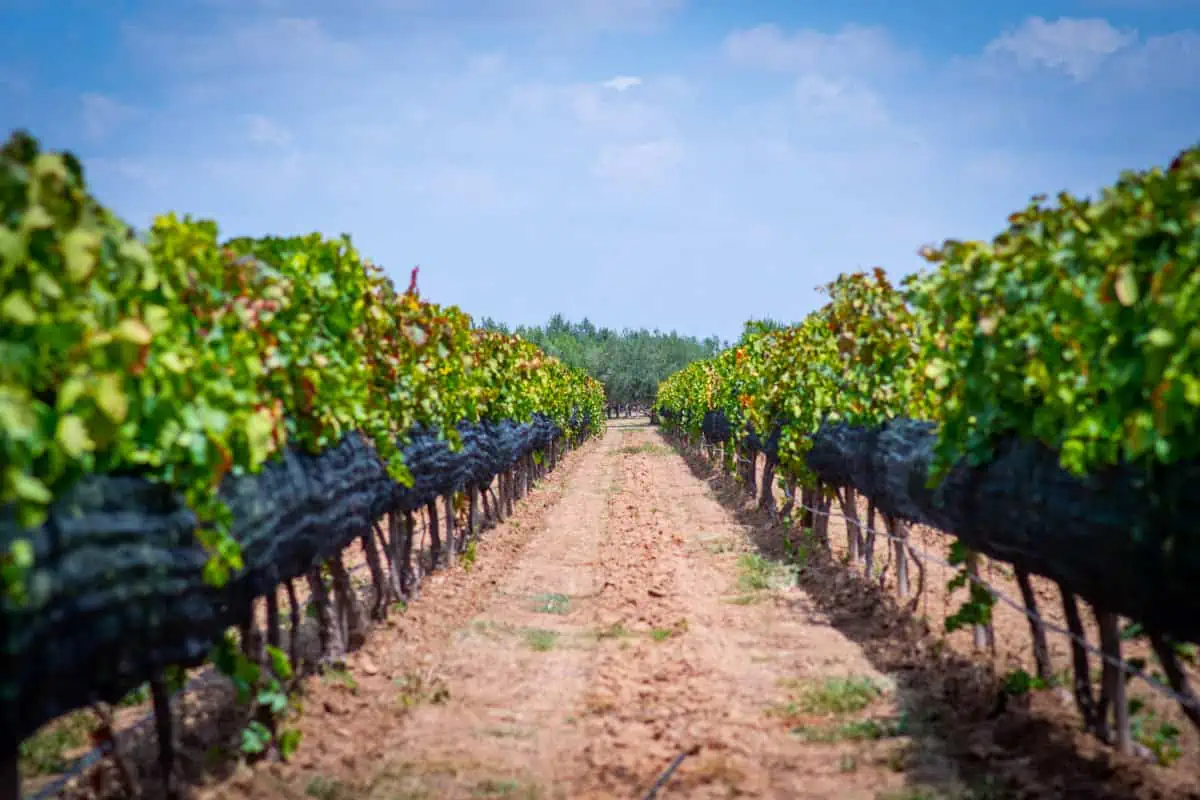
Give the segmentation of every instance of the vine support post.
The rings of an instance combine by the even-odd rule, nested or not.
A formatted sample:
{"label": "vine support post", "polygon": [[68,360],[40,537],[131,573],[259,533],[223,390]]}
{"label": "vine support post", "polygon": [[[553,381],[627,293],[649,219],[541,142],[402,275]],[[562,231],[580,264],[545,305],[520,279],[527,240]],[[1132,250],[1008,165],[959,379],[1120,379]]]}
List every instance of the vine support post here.
{"label": "vine support post", "polygon": [[[994,643],[994,632],[990,619],[986,624],[973,624],[973,646],[978,650],[992,647]],[[968,549],[965,564],[969,580],[973,584],[983,586],[980,576],[979,559],[978,553]]]}
{"label": "vine support post", "polygon": [[759,508],[775,517],[777,511],[774,493],[774,483],[776,468],[776,462],[770,457],[765,457],[760,490]]}
{"label": "vine support post", "polygon": [[1097,611],[1096,615],[1099,631],[1102,651],[1105,657],[1102,667],[1102,678],[1103,688],[1101,706],[1101,714],[1106,714],[1104,707],[1106,700],[1112,703],[1117,749],[1123,754],[1128,755],[1132,753],[1132,739],[1124,673],[1118,617],[1114,613]]}
{"label": "vine support post", "polygon": [[455,504],[455,493],[452,491],[443,496],[443,501],[445,512],[444,563],[447,568],[452,568],[455,564],[458,547],[458,535],[456,529]]}
{"label": "vine support post", "polygon": [[301,608],[296,592],[294,580],[288,580],[285,584],[289,605],[289,619],[290,627],[288,641],[289,646],[288,651],[289,661],[298,671],[300,652],[300,633],[302,622]]}
{"label": "vine support post", "polygon": [[1029,572],[1022,569],[1015,569],[1016,579],[1027,611],[1035,660],[1037,677],[1041,680],[1048,682],[1053,678],[1053,670],[1049,650],[1045,626],[1039,613],[1037,599],[1034,593]]}
{"label": "vine support post", "polygon": [[480,523],[479,520],[479,508],[480,494],[478,486],[474,483],[470,483],[467,488],[469,499],[467,529],[467,537],[474,540],[479,534]]}
{"label": "vine support post", "polygon": [[397,513],[395,524],[400,530],[394,531],[393,538],[400,541],[398,553],[398,564],[401,571],[401,587],[406,600],[413,600],[417,594],[419,583],[419,575],[414,568],[412,560],[413,547],[416,536],[416,522],[413,512],[405,511],[402,521]]}
{"label": "vine support post", "polygon": [[1103,719],[1098,719],[1097,708],[1092,691],[1088,653],[1083,644],[1086,640],[1076,596],[1060,584],[1064,612],[1069,630],[1072,635],[1071,646],[1074,681],[1073,681],[1076,703],[1088,731],[1098,735],[1103,734]]}
{"label": "vine support post", "polygon": [[361,544],[374,587],[374,596],[371,608],[371,617],[378,620],[385,617],[388,603],[391,599],[391,584],[388,577],[384,573],[376,544],[379,538],[373,526],[359,539]]}
{"label": "vine support post", "polygon": [[356,650],[365,643],[367,630],[366,617],[353,586],[348,572],[342,559],[342,554],[338,552],[329,562],[337,604],[341,610],[341,617],[346,637],[346,643],[349,650]]}
{"label": "vine support post", "polygon": [[892,516],[886,515],[886,526],[894,554],[898,594],[903,598],[907,598],[911,590],[909,578],[907,555],[907,543],[909,532],[907,527],[904,523]]}
{"label": "vine support post", "polygon": [[324,581],[321,566],[317,565],[306,576],[317,611],[318,625],[318,636],[321,653],[321,660],[339,660],[345,655],[345,643],[344,636]]}
{"label": "vine support post", "polygon": [[266,635],[267,645],[280,650],[282,642],[277,587],[266,594],[266,610],[267,626]]}
{"label": "vine support post", "polygon": [[170,800],[175,800],[179,797],[178,786],[174,775],[175,755],[174,728],[170,697],[164,677],[160,674],[149,682],[151,691],[158,747],[158,765],[161,772],[165,796]]}
{"label": "vine support post", "polygon": [[428,501],[426,508],[426,513],[430,538],[430,572],[434,571],[440,566],[442,557],[442,542],[439,527],[436,499]]}
{"label": "vine support post", "polygon": [[874,552],[877,534],[875,529],[876,519],[876,509],[874,503],[868,499],[866,522],[866,533],[864,538],[863,557],[863,568],[865,578],[871,578],[874,571]]}
{"label": "vine support post", "polygon": [[856,565],[860,557],[860,545],[862,540],[861,531],[857,510],[857,494],[852,487],[846,486],[838,496],[838,500],[845,518],[848,554],[851,566]]}

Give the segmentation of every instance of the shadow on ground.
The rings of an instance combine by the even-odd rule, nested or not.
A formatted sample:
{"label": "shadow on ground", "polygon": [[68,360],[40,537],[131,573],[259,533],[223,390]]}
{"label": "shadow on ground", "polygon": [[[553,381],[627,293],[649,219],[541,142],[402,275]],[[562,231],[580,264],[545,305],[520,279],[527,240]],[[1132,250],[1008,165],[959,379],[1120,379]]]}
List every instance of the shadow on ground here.
{"label": "shadow on ground", "polygon": [[[823,548],[809,546],[797,575],[798,584],[832,626],[859,645],[877,670],[894,676],[901,706],[914,727],[914,739],[932,740],[941,757],[951,759],[967,792],[945,785],[945,770],[930,769],[929,756],[914,749],[904,766],[911,800],[922,798],[1091,798],[1109,800],[1143,800],[1200,798],[1194,781],[1179,779],[1177,770],[1168,771],[1119,754],[1083,734],[1071,701],[1053,690],[1022,699],[1005,695],[988,664],[950,650],[926,624],[904,609],[891,594],[833,559]],[[717,500],[744,526],[752,543],[767,557],[784,562],[801,533],[756,508],[743,488],[698,454],[663,433],[696,476],[710,485]]]}

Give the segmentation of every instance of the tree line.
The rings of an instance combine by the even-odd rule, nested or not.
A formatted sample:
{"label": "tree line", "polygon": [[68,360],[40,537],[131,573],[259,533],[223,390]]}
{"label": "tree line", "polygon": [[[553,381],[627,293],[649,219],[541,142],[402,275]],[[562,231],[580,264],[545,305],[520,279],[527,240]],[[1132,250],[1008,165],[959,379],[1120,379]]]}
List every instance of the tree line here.
{"label": "tree line", "polygon": [[656,329],[616,329],[596,326],[586,317],[580,322],[569,321],[561,314],[554,314],[545,325],[511,327],[487,317],[478,322],[479,327],[517,335],[570,365],[587,371],[603,384],[608,400],[610,414],[625,414],[650,407],[660,382],[693,361],[712,357],[730,344],[714,335],[702,339]]}

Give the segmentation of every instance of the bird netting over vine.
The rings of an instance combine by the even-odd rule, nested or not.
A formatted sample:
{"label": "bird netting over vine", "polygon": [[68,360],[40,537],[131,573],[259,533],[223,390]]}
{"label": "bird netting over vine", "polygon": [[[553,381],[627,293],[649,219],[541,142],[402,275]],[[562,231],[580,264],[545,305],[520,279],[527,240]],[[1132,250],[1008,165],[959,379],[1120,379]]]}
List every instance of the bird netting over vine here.
{"label": "bird netting over vine", "polygon": [[[166,485],[128,476],[87,476],[54,502],[46,521],[33,535],[35,561],[24,606],[0,599],[0,729],[0,746],[12,747],[47,721],[92,702],[115,702],[169,665],[194,666],[203,662],[224,630],[242,620],[250,601],[305,573],[367,533],[383,513],[413,511],[439,496],[488,481],[527,454],[545,449],[564,432],[546,417],[536,415],[529,423],[460,423],[462,448],[452,452],[444,438],[417,429],[402,452],[415,481],[408,488],[392,480],[372,444],[355,432],[316,456],[291,448],[257,474],[226,478],[219,493],[233,514],[232,535],[241,547],[245,567],[223,586],[214,588],[202,578],[209,554],[196,539],[197,518]],[[0,519],[0,548],[31,534],[10,513]],[[591,424],[590,412],[571,416],[576,432]]]}
{"label": "bird netting over vine", "polygon": [[902,419],[873,428],[827,423],[813,437],[806,464],[826,484],[855,487],[884,513],[951,532],[970,548],[1058,582],[1100,608],[1140,621],[1148,630],[1200,643],[1200,534],[1196,522],[1200,509],[1200,465],[1194,461],[1151,467],[1116,466],[1078,477],[1060,467],[1058,454],[1038,442],[1008,437],[998,442],[989,460],[976,466],[960,459],[934,487],[928,486],[938,437],[932,424]]}

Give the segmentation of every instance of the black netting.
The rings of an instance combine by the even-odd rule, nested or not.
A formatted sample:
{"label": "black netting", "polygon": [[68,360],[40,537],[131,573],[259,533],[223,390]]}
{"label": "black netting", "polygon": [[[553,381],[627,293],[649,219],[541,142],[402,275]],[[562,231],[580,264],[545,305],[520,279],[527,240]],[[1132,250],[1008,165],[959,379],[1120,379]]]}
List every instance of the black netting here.
{"label": "black netting", "polygon": [[[373,447],[357,434],[348,435],[336,446],[316,455],[289,451],[254,476],[228,477],[220,491],[233,513],[232,535],[241,545],[246,568],[219,590],[205,585],[201,575],[208,556],[195,539],[196,518],[168,488],[133,477],[88,477],[53,504],[48,521],[32,535],[36,559],[31,581],[32,602],[20,608],[0,599],[0,747],[11,748],[45,722],[71,710],[98,701],[115,702],[169,665],[194,666],[204,661],[211,646],[226,628],[238,622],[251,600],[308,571],[361,537],[384,513],[417,509],[435,497],[489,480],[523,456],[546,447],[563,432],[540,415],[527,424],[505,422],[459,425],[464,445],[457,453],[429,431],[416,431],[403,453],[416,482],[409,488],[392,482]],[[15,538],[30,538],[9,511],[0,518],[0,547],[5,553]],[[571,427],[576,434],[590,426],[589,415],[574,414]]]}
{"label": "black netting", "polygon": [[708,442],[716,444],[724,443],[730,439],[732,431],[728,420],[722,411],[707,411],[703,418],[701,429]]}
{"label": "black netting", "polygon": [[1150,469],[1110,468],[1082,479],[1059,468],[1057,454],[1039,443],[1007,439],[998,444],[990,461],[975,467],[961,461],[935,489],[926,486],[936,438],[933,425],[900,419],[873,430],[828,423],[815,435],[806,463],[824,482],[855,487],[883,512],[950,532],[972,549],[1059,582],[1101,608],[1142,622],[1150,629],[1187,641],[1200,642],[1200,529],[1196,521],[1200,517],[1200,463],[1192,462]]}

